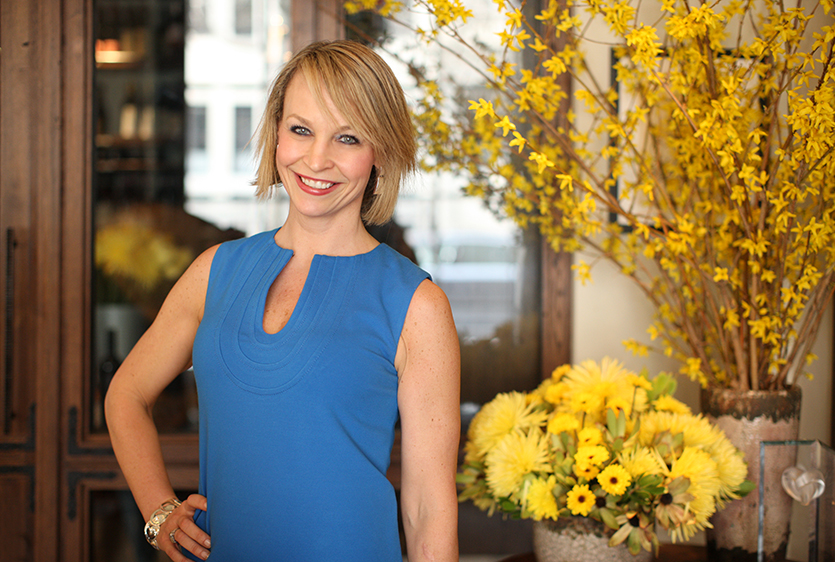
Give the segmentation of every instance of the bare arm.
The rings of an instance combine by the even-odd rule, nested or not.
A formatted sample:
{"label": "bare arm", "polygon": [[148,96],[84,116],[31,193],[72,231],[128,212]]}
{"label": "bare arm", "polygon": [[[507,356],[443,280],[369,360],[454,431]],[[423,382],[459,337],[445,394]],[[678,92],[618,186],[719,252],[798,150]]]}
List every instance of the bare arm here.
{"label": "bare arm", "polygon": [[413,298],[406,319],[396,360],[400,379],[398,398],[401,420],[402,444],[402,480],[401,501],[409,562],[449,562],[458,560],[458,508],[455,479],[460,431],[460,354],[457,334],[447,299],[441,290],[428,279],[420,285]]}
{"label": "bare arm", "polygon": [[[211,263],[216,247],[200,255],[173,287],[152,325],[137,343],[115,374],[105,398],[105,412],[114,452],[141,512],[146,520],[165,501],[173,497],[174,492],[164,464],[157,430],[152,417],[154,403],[168,384],[190,366],[194,338],[202,316]],[[191,519],[195,509],[206,509],[205,497],[193,495],[170,515],[161,529],[157,543],[174,561],[186,560],[169,540],[169,533],[176,528],[182,529],[176,535],[177,541],[201,558],[209,554],[197,541],[206,546],[209,537],[195,525]]]}

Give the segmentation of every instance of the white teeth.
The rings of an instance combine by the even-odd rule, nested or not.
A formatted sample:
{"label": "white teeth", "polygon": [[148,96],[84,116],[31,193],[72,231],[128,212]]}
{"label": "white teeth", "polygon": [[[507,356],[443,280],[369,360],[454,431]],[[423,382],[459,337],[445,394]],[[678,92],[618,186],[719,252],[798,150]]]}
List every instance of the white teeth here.
{"label": "white teeth", "polygon": [[334,183],[328,182],[318,181],[305,178],[300,176],[300,180],[306,185],[312,188],[322,190],[327,189],[334,185]]}

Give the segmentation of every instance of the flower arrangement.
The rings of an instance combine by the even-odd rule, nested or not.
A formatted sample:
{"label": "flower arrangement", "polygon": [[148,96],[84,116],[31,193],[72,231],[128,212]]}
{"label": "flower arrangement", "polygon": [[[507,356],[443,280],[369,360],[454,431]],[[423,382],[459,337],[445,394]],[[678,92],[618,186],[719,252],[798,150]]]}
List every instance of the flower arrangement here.
{"label": "flower arrangement", "polygon": [[[422,91],[414,111],[428,169],[454,172],[469,177],[468,191],[523,227],[537,227],[556,251],[578,252],[574,270],[584,282],[596,262],[607,259],[638,285],[655,307],[656,317],[648,331],[651,342],[630,340],[626,347],[642,356],[653,350],[678,359],[682,372],[705,387],[765,390],[791,388],[805,363],[815,359],[810,350],[835,286],[835,35],[832,0],[801,0],[797,2],[719,0],[694,3],[683,0],[544,0],[538,3],[493,0],[505,23],[500,29],[483,29],[472,12],[473,0],[416,0],[412,2],[352,0],[345,3],[349,13],[368,8],[413,31],[417,41],[453,52],[460,62],[453,77],[433,76],[421,61],[405,61]],[[479,75],[478,84],[461,84],[461,63]],[[490,36],[497,38],[499,48],[490,48]]]}
{"label": "flower arrangement", "polygon": [[95,263],[107,275],[120,278],[139,291],[152,291],[161,284],[174,282],[185,270],[194,258],[194,254],[190,249],[176,244],[172,236],[154,229],[151,225],[128,218],[106,226],[96,232]]}
{"label": "flower arrangement", "polygon": [[95,236],[96,295],[101,303],[129,303],[135,305],[150,321],[155,317],[166,296],[176,281],[196,256],[195,250],[172,233],[169,228],[160,225],[155,213],[150,212],[148,208],[135,206],[111,214],[102,213],[105,217],[98,226]]}
{"label": "flower arrangement", "polygon": [[690,539],[697,532],[710,526],[709,517],[731,500],[744,496],[754,486],[746,480],[747,466],[740,451],[729,442],[724,433],[674,397],[675,379],[663,373],[652,380],[625,369],[620,363],[607,358],[598,363],[591,361],[560,367],[534,391],[502,393],[483,406],[469,425],[464,460],[457,475],[461,501],[471,500],[482,510],[537,520],[554,520],[570,516],[593,518],[613,530],[610,547],[626,542],[632,555],[643,549],[657,552],[659,543],[655,530],[656,523],[668,531],[673,541]]}

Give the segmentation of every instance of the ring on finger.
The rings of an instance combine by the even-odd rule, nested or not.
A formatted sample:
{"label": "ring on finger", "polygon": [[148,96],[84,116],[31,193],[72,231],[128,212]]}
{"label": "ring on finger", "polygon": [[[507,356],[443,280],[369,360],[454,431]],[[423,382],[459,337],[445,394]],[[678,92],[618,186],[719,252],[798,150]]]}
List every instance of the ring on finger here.
{"label": "ring on finger", "polygon": [[169,533],[169,537],[171,541],[175,546],[179,546],[179,544],[176,539],[175,535],[178,529],[175,529]]}

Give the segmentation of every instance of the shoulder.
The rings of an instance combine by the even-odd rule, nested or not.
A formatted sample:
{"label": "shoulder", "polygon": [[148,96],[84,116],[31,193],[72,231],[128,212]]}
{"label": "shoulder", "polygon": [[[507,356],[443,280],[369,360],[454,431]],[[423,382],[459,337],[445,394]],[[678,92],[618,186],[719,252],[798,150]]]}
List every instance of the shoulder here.
{"label": "shoulder", "polygon": [[384,243],[380,243],[372,254],[378,257],[379,260],[389,266],[424,278],[429,277],[428,273],[410,259]]}
{"label": "shoulder", "polygon": [[417,323],[429,321],[429,322],[448,317],[452,320],[452,314],[448,298],[442,289],[430,279],[426,277],[418,286],[413,295],[408,311],[407,319]]}
{"label": "shoulder", "polygon": [[401,335],[399,352],[398,371],[402,373],[402,368],[424,362],[444,361],[444,358],[452,358],[458,354],[458,339],[452,312],[447,298],[443,290],[427,278],[416,289],[410,303]]}
{"label": "shoulder", "polygon": [[182,312],[189,310],[196,314],[198,318],[201,318],[208,286],[212,263],[220,245],[215,245],[202,252],[186,270],[175,284],[168,296],[163,306],[163,310],[167,309]]}

